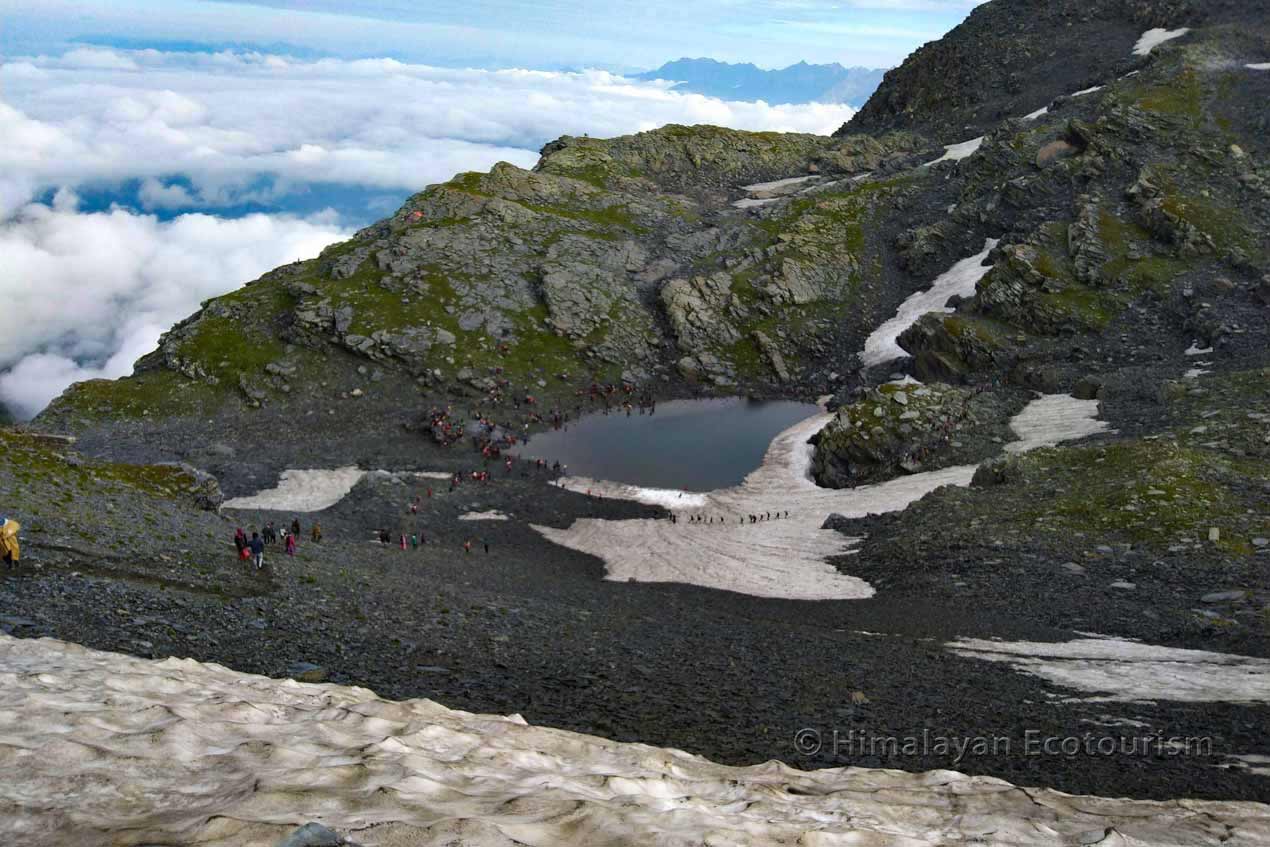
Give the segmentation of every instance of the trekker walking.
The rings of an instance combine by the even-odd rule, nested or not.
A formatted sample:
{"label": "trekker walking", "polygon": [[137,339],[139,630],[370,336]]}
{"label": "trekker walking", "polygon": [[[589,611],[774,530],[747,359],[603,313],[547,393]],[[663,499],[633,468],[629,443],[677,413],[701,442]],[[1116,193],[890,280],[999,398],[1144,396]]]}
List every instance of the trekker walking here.
{"label": "trekker walking", "polygon": [[285,549],[288,556],[294,556],[297,548],[297,536],[294,534],[288,534]]}
{"label": "trekker walking", "polygon": [[291,527],[291,534],[296,536],[300,535],[301,531],[301,525],[298,517],[294,518]]}
{"label": "trekker walking", "polygon": [[[265,545],[258,533],[254,532],[248,545],[252,556],[253,562],[257,570],[263,569],[264,560],[264,553]],[[290,540],[288,540],[288,546],[290,546]]]}
{"label": "trekker walking", "polygon": [[320,524],[315,522],[312,528],[311,533],[312,541],[315,543],[320,543],[322,538],[322,530]]}

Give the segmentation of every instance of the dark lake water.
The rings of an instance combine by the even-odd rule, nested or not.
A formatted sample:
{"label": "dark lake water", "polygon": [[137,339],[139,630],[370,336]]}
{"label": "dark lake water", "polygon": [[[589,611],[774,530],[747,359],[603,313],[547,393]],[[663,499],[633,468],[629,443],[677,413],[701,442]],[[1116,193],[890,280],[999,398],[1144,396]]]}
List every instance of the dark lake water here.
{"label": "dark lake water", "polygon": [[759,465],[772,439],[790,426],[820,411],[814,404],[785,401],[752,401],[740,398],[659,402],[655,414],[639,415],[635,409],[629,418],[622,412],[589,415],[568,424],[568,429],[535,435],[528,444],[520,448],[520,456],[562,462],[569,474],[650,487],[705,491],[735,485]]}

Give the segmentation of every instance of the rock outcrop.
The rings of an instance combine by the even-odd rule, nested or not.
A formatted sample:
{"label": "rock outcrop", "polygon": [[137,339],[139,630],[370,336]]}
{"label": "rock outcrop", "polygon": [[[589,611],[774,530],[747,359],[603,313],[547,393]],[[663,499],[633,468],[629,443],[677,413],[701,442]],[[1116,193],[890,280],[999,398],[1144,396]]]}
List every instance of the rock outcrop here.
{"label": "rock outcrop", "polygon": [[846,488],[944,466],[976,451],[981,445],[967,446],[971,440],[988,441],[1013,409],[1000,404],[1000,399],[975,390],[948,385],[887,384],[865,392],[859,399],[838,409],[832,421],[814,438],[812,473],[818,484],[828,488]]}

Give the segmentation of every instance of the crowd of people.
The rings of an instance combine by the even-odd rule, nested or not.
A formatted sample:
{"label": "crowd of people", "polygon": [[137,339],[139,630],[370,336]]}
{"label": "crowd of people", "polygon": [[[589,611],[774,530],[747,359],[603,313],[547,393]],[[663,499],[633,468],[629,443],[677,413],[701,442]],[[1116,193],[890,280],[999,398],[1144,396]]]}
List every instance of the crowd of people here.
{"label": "crowd of people", "polygon": [[[574,389],[578,401],[571,410],[562,406],[543,409],[535,395],[509,393],[510,384],[500,368],[492,368],[493,386],[487,393],[491,404],[512,407],[508,417],[501,421],[481,409],[458,410],[452,405],[432,406],[423,417],[421,429],[436,445],[451,449],[467,441],[481,458],[481,467],[451,474],[447,481],[450,494],[465,484],[488,484],[499,464],[507,477],[519,471],[524,478],[540,475],[557,477],[568,473],[567,466],[540,458],[522,459],[509,451],[529,443],[531,426],[544,425],[567,432],[569,425],[590,411],[648,414],[656,414],[656,401],[652,394],[626,382],[604,382],[597,379]],[[271,520],[249,534],[240,527],[235,534],[234,543],[240,559],[263,569],[266,548],[280,543],[287,555],[296,555],[301,535],[300,521],[296,517],[289,527],[277,528]],[[430,542],[427,530],[417,520],[424,501],[433,497],[433,489],[428,485],[406,505],[407,519],[394,521],[401,526],[395,531],[382,527],[374,531],[373,539],[383,546],[396,546],[403,550],[416,550]],[[311,529],[312,542],[319,543],[322,536],[320,524],[314,523]],[[463,541],[464,553],[472,553],[474,541],[469,537]],[[488,539],[475,542],[486,553],[491,552]],[[567,382],[569,373],[562,373],[555,376]],[[706,522],[706,518],[693,518],[690,522]]]}
{"label": "crowd of people", "polygon": [[[302,529],[299,517],[293,519],[290,527],[276,528],[273,521],[267,521],[260,530],[252,529],[249,538],[242,526],[236,529],[234,543],[239,559],[243,561],[250,560],[256,569],[264,569],[264,554],[267,546],[281,543],[286,554],[292,557],[296,554]],[[321,542],[323,535],[321,524],[316,521],[310,528],[310,539],[316,544]]]}

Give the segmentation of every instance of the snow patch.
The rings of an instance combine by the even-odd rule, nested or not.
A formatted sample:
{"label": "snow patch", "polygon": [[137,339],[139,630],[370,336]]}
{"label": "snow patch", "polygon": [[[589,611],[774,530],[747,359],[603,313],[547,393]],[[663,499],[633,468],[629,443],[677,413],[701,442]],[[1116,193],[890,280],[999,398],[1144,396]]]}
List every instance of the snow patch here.
{"label": "snow patch", "polygon": [[[1047,105],[1023,116],[1022,120],[1029,121],[1033,121],[1049,113],[1051,105]],[[1105,85],[1099,85],[1073,92],[1069,97],[1074,98],[1088,95],[1104,89]]]}
{"label": "snow patch", "polygon": [[468,512],[459,516],[459,520],[464,521],[505,521],[509,520],[509,516],[500,511],[493,510],[478,512]]}
{"label": "snow patch", "polygon": [[801,184],[818,178],[815,174],[806,176],[794,177],[773,181],[748,185],[741,188],[748,193],[755,194],[778,192],[793,186]]}
{"label": "snow patch", "polygon": [[1158,646],[1114,638],[1088,638],[1059,643],[1013,642],[964,638],[947,644],[948,648],[959,655],[1008,664],[1012,669],[1039,677],[1056,686],[1096,694],[1084,701],[1142,702],[1146,701],[1270,703],[1270,660],[1239,655]]}
{"label": "snow patch", "polygon": [[743,209],[759,207],[772,203],[785,196],[804,192],[815,186],[802,189],[798,188],[805,183],[819,179],[819,175],[808,175],[743,186],[741,189],[752,196],[735,201],[731,205],[736,208]]}
{"label": "snow patch", "polygon": [[975,293],[977,283],[991,270],[991,265],[984,265],[989,253],[999,244],[997,239],[988,239],[980,253],[958,262],[934,281],[929,289],[913,294],[901,304],[895,316],[881,325],[866,340],[861,360],[868,367],[908,355],[897,343],[898,337],[924,314],[934,311],[953,312],[944,306],[950,298],[956,295],[968,297]]}
{"label": "snow patch", "polygon": [[946,161],[959,161],[967,158],[979,150],[985,138],[981,136],[965,142],[945,146],[945,153],[939,158],[923,165],[927,167]]}
{"label": "snow patch", "polygon": [[1199,356],[1211,354],[1213,350],[1212,346],[1205,348],[1200,348],[1197,340],[1184,352],[1184,355],[1189,356]]}
{"label": "snow patch", "polygon": [[1166,42],[1183,36],[1190,32],[1189,28],[1184,28],[1169,31],[1161,28],[1153,28],[1143,33],[1133,48],[1133,55],[1140,56],[1146,56],[1156,47]]}
{"label": "snow patch", "polygon": [[1029,403],[1011,422],[1011,428],[1020,440],[1006,444],[1004,449],[1007,453],[1018,454],[1109,431],[1110,427],[1105,421],[1097,420],[1098,400],[1081,400],[1068,395],[1045,395]]}
{"label": "snow patch", "polygon": [[278,511],[309,512],[321,511],[334,505],[344,498],[367,473],[353,465],[330,470],[312,469],[290,469],[283,471],[276,486],[249,496],[234,498],[226,501],[222,506],[232,509],[256,509]]}
{"label": "snow patch", "polygon": [[1245,65],[1249,69],[1259,71],[1270,71],[1270,62],[1266,63],[1250,64]]}
{"label": "snow patch", "polygon": [[1234,755],[1226,757],[1235,761],[1227,767],[1236,767],[1256,775],[1270,777],[1270,756],[1257,754],[1250,754],[1246,755]]}
{"label": "snow patch", "polygon": [[283,471],[275,488],[260,491],[252,495],[229,499],[222,505],[226,508],[302,512],[318,512],[336,505],[364,478],[372,475],[401,482],[403,478],[449,480],[453,474],[442,471],[428,471],[395,473],[383,470],[365,471],[352,465],[334,469],[290,469]]}
{"label": "snow patch", "polygon": [[1249,845],[1270,843],[1270,806],[1253,802],[1153,801],[1076,796],[948,771],[920,773],[848,767],[804,772],[776,762],[746,767],[725,766],[679,751],[526,725],[524,719],[453,711],[429,700],[388,701],[363,688],[270,679],[186,659],[144,660],[45,639],[0,638],[0,726],[6,777],[0,781],[0,841],[25,847],[121,844],[200,844],[209,847],[271,847],[301,824],[313,819],[364,845],[468,844],[472,847],[629,845],[765,847],[769,845],[912,847],[986,842],[1029,847],[1084,843],[1152,845]]}
{"label": "snow patch", "polygon": [[[659,491],[586,479],[567,478],[557,483],[571,490],[664,506],[678,516],[678,522],[661,519],[610,520],[581,518],[565,529],[536,525],[532,527],[553,543],[599,557],[606,563],[606,578],[615,581],[676,582],[758,596],[798,600],[863,599],[876,593],[866,581],[839,572],[825,561],[828,557],[851,553],[860,541],[820,527],[833,512],[849,518],[901,510],[930,492],[947,485],[969,486],[977,466],[967,465],[904,476],[878,484],[842,490],[819,488],[809,475],[814,448],[808,440],[834,417],[824,412],[794,425],[774,438],[761,465],[739,485],[680,500],[678,491]],[[1039,398],[1023,410],[1012,423],[1021,440],[1010,445],[1017,453],[1106,430],[1106,423],[1094,420],[1099,403],[1060,396]],[[706,522],[690,522],[691,516],[703,516]],[[763,519],[751,524],[750,514]]]}
{"label": "snow patch", "polygon": [[637,502],[653,506],[661,506],[672,510],[683,509],[697,509],[703,507],[708,501],[707,494],[671,489],[645,487],[604,481],[586,477],[566,477],[552,483],[560,487],[571,491],[609,499],[617,499]]}

